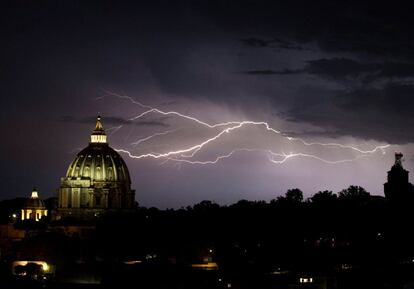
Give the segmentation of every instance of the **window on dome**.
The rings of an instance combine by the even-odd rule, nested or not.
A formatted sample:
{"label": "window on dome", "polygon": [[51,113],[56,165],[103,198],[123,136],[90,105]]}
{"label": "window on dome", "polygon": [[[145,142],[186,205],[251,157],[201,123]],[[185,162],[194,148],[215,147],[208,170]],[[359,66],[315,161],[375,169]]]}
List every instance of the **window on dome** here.
{"label": "window on dome", "polygon": [[89,175],[90,171],[89,166],[86,166],[84,170],[84,175],[85,177],[89,177]]}
{"label": "window on dome", "polygon": [[78,177],[79,175],[79,170],[80,170],[79,166],[76,166],[75,171],[75,177]]}
{"label": "window on dome", "polygon": [[107,176],[108,180],[113,180],[113,172],[111,167],[109,167],[107,171]]}
{"label": "window on dome", "polygon": [[96,179],[100,179],[101,177],[101,169],[102,168],[98,167],[96,169]]}

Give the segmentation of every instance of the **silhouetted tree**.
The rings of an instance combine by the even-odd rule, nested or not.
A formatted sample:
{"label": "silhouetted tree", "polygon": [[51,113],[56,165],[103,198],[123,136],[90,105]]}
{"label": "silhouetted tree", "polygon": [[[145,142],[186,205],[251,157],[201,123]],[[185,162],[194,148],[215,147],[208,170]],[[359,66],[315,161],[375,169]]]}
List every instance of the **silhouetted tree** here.
{"label": "silhouetted tree", "polygon": [[323,190],[325,191],[319,191],[310,198],[311,202],[317,204],[324,205],[328,204],[337,200],[337,195],[333,193],[334,192],[327,190]]}
{"label": "silhouetted tree", "polygon": [[370,193],[367,192],[364,188],[359,186],[354,186],[352,185],[345,189],[339,192],[339,199],[341,200],[345,200],[345,199],[349,200],[358,201],[367,201],[370,197]]}
{"label": "silhouetted tree", "polygon": [[217,204],[209,200],[204,200],[199,203],[194,205],[193,208],[196,211],[201,211],[203,212],[208,211],[214,209],[218,209],[220,206]]}
{"label": "silhouetted tree", "polygon": [[286,192],[285,197],[287,201],[294,203],[299,203],[303,201],[303,193],[300,189],[296,188],[294,189],[290,189]]}

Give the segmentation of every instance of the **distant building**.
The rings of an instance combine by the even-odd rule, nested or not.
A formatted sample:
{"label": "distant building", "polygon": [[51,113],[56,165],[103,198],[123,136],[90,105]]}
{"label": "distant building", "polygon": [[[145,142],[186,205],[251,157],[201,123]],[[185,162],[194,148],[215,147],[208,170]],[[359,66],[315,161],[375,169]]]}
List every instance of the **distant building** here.
{"label": "distant building", "polygon": [[384,193],[386,198],[391,201],[403,201],[411,199],[414,199],[414,194],[413,185],[409,181],[409,172],[403,168],[402,163],[403,153],[395,153],[395,162],[390,171],[388,171],[387,181],[384,185]]}
{"label": "distant building", "polygon": [[125,162],[119,154],[108,145],[106,134],[101,122],[100,116],[98,116],[95,127],[91,135],[91,138],[88,146],[80,152],[69,166],[65,177],[61,178],[61,184],[58,197],[58,207],[56,213],[56,218],[71,216],[84,218],[88,218],[99,215],[108,211],[121,210],[128,210],[133,208],[135,203],[135,191],[131,189],[131,182],[129,172]]}
{"label": "distant building", "polygon": [[46,208],[45,203],[39,197],[38,193],[36,189],[33,189],[32,194],[31,192],[31,197],[27,199],[24,205],[21,210],[21,220],[25,220],[30,219],[37,221],[39,221],[42,217],[46,217],[48,212]]}

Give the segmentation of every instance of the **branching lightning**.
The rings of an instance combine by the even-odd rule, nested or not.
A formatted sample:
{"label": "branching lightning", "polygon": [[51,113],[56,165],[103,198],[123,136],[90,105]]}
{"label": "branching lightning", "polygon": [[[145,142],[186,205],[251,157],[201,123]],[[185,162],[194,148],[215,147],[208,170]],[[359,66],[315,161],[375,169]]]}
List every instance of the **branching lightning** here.
{"label": "branching lightning", "polygon": [[[282,154],[273,152],[270,150],[252,149],[244,148],[239,149],[234,149],[229,154],[221,155],[212,160],[202,161],[197,160],[193,161],[187,159],[183,159],[168,157],[167,160],[169,160],[182,163],[193,164],[207,165],[208,164],[215,164],[224,159],[228,158],[232,156],[237,152],[247,151],[248,152],[259,152],[266,153],[269,161],[276,164],[281,164],[285,163],[288,159],[298,157],[310,158],[318,160],[328,164],[338,164],[342,163],[351,162],[364,157],[368,157],[370,155],[360,155],[350,159],[343,159],[336,161],[331,161],[318,157],[314,155],[302,153],[291,153],[287,154],[283,153]],[[276,159],[276,157],[279,158],[281,159]]]}
{"label": "branching lightning", "polygon": [[[118,152],[124,153],[131,158],[136,159],[150,158],[161,159],[165,162],[170,161],[181,163],[204,165],[215,164],[224,159],[229,158],[238,152],[261,152],[267,154],[269,161],[276,164],[281,164],[293,158],[311,158],[329,164],[337,164],[351,162],[378,152],[385,154],[385,150],[391,145],[381,145],[369,150],[364,150],[352,145],[347,145],[336,143],[307,142],[300,138],[286,136],[282,132],[271,127],[267,122],[246,120],[225,122],[210,124],[192,116],[186,115],[176,111],[165,111],[142,103],[126,95],[122,95],[107,91],[105,91],[105,95],[101,97],[110,96],[127,100],[147,110],[129,119],[132,121],[136,121],[150,114],[154,113],[165,116],[176,116],[190,121],[210,129],[214,129],[216,132],[213,136],[204,140],[199,143],[182,148],[162,153],[148,153],[136,155],[129,150],[123,149],[117,149]],[[249,126],[263,128],[265,132],[277,135],[290,142],[295,143],[299,143],[307,147],[314,147],[316,146],[338,148],[352,151],[358,155],[353,158],[334,160],[325,159],[316,155],[303,152],[292,152],[288,154],[275,152],[270,149],[252,148],[236,148],[227,153],[218,156],[210,160],[193,160],[196,154],[208,145],[216,141],[225,135],[228,135],[236,131]],[[177,131],[177,129],[163,132],[159,132],[137,140],[130,144],[135,147],[144,142],[157,137],[166,135]],[[123,126],[118,126],[112,133],[117,131]]]}
{"label": "branching lightning", "polygon": [[149,136],[138,140],[132,143],[131,144],[131,145],[136,146],[155,137],[169,134],[170,133],[177,131],[179,129],[174,129],[176,130],[170,130],[163,132],[155,133]]}
{"label": "branching lightning", "polygon": [[[281,154],[275,153],[271,151],[267,151],[269,152],[269,160],[274,163],[279,164],[281,164],[287,161],[288,159],[296,157],[302,157],[315,159],[323,162],[329,164],[337,164],[349,162],[352,162],[358,159],[369,156],[367,155],[360,155],[350,159],[343,159],[335,161],[329,161],[311,154],[299,153]],[[279,160],[275,160],[274,156],[275,157],[280,157],[283,159]]]}
{"label": "branching lightning", "polygon": [[115,133],[122,128],[122,125],[118,125],[120,126],[111,127],[106,129],[107,132],[110,132],[109,135],[110,136]]}

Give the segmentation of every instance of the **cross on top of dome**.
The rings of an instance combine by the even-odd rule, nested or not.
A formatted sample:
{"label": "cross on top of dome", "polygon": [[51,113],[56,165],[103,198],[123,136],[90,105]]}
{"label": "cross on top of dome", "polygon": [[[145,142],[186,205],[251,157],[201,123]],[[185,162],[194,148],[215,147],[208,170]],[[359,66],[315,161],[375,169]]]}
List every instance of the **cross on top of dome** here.
{"label": "cross on top of dome", "polygon": [[91,143],[107,143],[107,137],[105,131],[101,122],[101,118],[100,115],[98,115],[96,120],[96,124],[94,129],[91,135]]}

